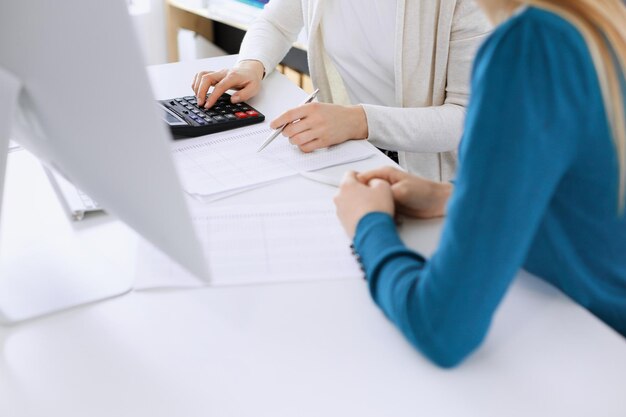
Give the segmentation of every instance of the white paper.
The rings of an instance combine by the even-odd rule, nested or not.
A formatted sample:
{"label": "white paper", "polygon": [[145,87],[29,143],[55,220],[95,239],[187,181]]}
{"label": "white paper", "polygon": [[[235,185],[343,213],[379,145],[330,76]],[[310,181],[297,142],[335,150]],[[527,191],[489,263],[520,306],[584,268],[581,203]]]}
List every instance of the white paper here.
{"label": "white paper", "polygon": [[[334,206],[328,202],[317,204],[242,206],[209,209],[206,213],[193,219],[199,237],[203,245],[211,273],[211,285],[235,285],[357,278],[363,275],[350,250],[350,242],[336,217]],[[199,287],[204,285],[200,280],[193,277],[154,249],[144,246],[140,251],[136,289],[187,287]]]}
{"label": "white paper", "polygon": [[8,149],[9,153],[17,151],[22,149],[20,145],[15,142],[11,140],[9,142]]}
{"label": "white paper", "polygon": [[364,159],[373,155],[375,150],[363,143],[351,141],[325,149],[321,149],[308,154],[302,152],[283,137],[279,137],[260,153],[255,151],[272,131],[263,124],[259,127],[240,129],[225,133],[178,143],[173,146],[173,155],[185,190],[192,195],[207,196],[259,185],[298,174],[303,171],[311,171]]}

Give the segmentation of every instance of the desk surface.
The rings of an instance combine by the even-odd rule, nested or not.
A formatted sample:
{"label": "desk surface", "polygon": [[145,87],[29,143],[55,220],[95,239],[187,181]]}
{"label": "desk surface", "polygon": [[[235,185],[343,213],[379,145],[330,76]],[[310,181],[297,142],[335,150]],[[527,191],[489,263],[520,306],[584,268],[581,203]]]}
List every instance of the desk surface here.
{"label": "desk surface", "polygon": [[[626,342],[583,309],[541,281],[522,273],[516,280],[498,312],[484,346],[458,369],[447,372],[434,367],[409,346],[371,301],[363,280],[347,280],[190,290],[137,292],[51,317],[0,330],[0,415],[9,417],[36,416],[196,417],[359,416],[626,416]],[[133,270],[135,235],[118,222],[103,215],[73,226],[76,236],[118,263],[120,271]],[[149,68],[158,98],[187,94],[192,74],[197,70],[227,65],[231,57]],[[216,204],[251,203],[275,199],[330,198],[334,189],[299,178],[293,179],[228,199]],[[303,94],[277,73],[265,82],[265,91],[251,103],[271,118],[290,102],[299,102]],[[412,246],[429,253],[435,248],[441,222],[407,222],[402,234]],[[53,194],[40,195],[40,205],[50,217],[63,216]],[[356,169],[377,166],[386,161],[381,157],[356,164]],[[20,163],[20,152],[11,153],[13,168]],[[339,175],[347,167],[335,167],[328,172]],[[8,182],[21,180],[9,174]]]}

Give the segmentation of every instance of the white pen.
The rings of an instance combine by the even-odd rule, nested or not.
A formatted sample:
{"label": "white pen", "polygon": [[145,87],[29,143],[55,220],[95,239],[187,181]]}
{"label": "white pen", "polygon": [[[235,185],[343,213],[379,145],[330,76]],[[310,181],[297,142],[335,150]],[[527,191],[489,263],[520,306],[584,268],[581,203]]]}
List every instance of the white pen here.
{"label": "white pen", "polygon": [[[287,123],[281,126],[272,133],[263,143],[257,150],[257,153],[261,151],[273,141],[285,128],[288,124],[293,123],[296,121],[292,121],[294,122]],[[316,89],[302,104],[303,105],[312,102],[316,97],[320,89]]]}

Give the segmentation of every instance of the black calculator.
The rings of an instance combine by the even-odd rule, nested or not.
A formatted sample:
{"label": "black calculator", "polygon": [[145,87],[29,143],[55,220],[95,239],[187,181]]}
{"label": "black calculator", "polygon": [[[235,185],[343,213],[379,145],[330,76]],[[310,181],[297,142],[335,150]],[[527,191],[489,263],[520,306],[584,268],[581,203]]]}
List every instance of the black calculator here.
{"label": "black calculator", "polygon": [[209,110],[198,106],[196,97],[192,96],[157,101],[163,110],[163,117],[170,129],[175,139],[205,135],[259,123],[265,120],[265,116],[246,103],[231,103],[231,96],[225,92]]}

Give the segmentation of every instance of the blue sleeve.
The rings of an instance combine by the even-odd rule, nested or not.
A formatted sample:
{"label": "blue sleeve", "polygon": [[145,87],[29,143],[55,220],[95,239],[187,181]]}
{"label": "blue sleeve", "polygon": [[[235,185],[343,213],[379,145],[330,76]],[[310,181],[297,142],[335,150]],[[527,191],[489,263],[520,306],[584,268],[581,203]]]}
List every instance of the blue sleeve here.
{"label": "blue sleeve", "polygon": [[531,22],[517,22],[497,32],[482,48],[474,70],[471,99],[460,154],[461,163],[440,244],[432,258],[428,260],[406,248],[397,235],[392,219],[383,213],[371,213],[359,221],[354,244],[364,266],[372,297],[386,315],[423,354],[442,367],[452,367],[459,363],[481,343],[486,334],[494,313],[512,280],[524,262],[532,240],[561,179],[565,175],[577,152],[576,138],[580,133],[570,118],[584,107],[576,65],[580,66],[580,49],[563,51],[577,42],[567,42],[567,36]]}

